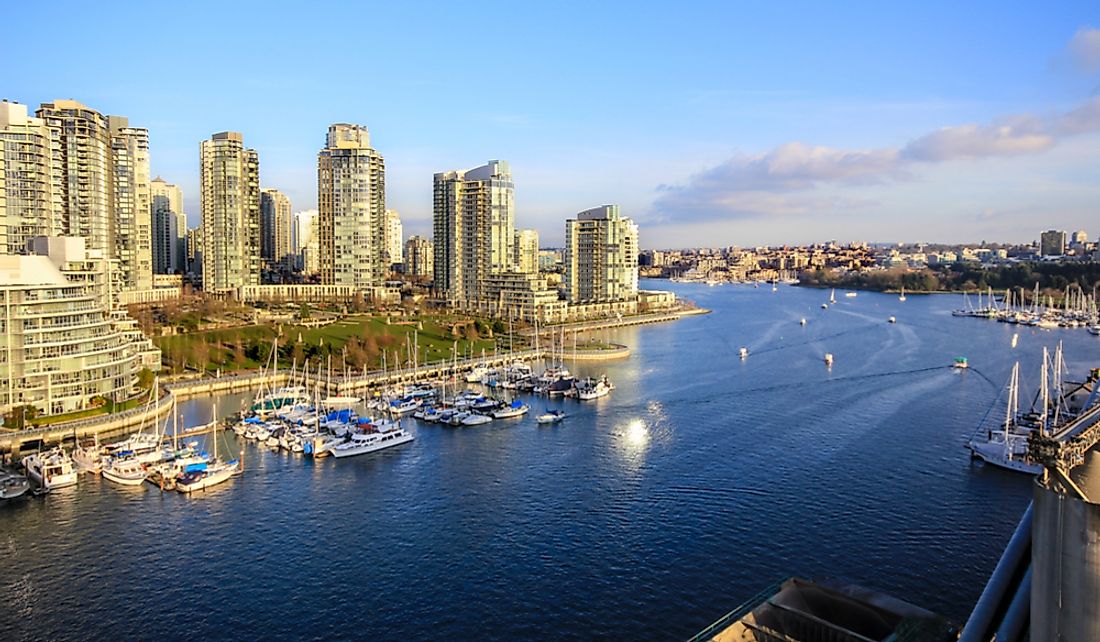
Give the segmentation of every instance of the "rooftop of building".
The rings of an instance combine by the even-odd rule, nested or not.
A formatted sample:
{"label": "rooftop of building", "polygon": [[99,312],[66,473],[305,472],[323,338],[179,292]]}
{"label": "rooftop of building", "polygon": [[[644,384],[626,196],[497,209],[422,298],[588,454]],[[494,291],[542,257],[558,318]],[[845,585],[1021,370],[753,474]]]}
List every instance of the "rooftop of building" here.
{"label": "rooftop of building", "polygon": [[70,283],[47,256],[0,255],[0,287],[33,286],[49,285],[54,286],[66,286]]}

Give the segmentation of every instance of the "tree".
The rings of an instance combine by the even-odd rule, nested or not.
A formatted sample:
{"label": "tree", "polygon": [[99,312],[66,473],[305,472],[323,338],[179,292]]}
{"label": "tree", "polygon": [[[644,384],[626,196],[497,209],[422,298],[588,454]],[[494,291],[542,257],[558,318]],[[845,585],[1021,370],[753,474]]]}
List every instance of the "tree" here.
{"label": "tree", "polygon": [[152,386],[154,381],[154,373],[148,368],[142,368],[138,375],[138,387],[145,390],[149,390]]}

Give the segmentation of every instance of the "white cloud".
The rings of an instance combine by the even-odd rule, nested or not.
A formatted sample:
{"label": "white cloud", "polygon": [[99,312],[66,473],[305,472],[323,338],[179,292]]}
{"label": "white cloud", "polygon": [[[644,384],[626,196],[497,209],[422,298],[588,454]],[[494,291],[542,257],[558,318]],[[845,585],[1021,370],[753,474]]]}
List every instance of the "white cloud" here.
{"label": "white cloud", "polygon": [[1089,27],[1082,27],[1076,32],[1069,45],[1069,52],[1080,67],[1089,72],[1100,70],[1100,29]]}

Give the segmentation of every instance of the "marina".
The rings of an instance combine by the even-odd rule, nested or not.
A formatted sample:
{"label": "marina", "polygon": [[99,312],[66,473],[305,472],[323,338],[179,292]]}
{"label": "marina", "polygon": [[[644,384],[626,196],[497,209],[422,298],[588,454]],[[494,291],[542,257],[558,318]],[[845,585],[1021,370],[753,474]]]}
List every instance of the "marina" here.
{"label": "marina", "polygon": [[[0,587],[15,597],[16,618],[0,613],[0,624],[17,633],[60,638],[75,627],[101,637],[124,632],[103,614],[142,607],[149,635],[169,635],[179,617],[196,621],[194,635],[216,637],[228,624],[242,636],[299,637],[355,628],[375,637],[422,637],[428,622],[439,636],[505,639],[527,635],[530,609],[538,608],[559,638],[628,637],[685,639],[779,577],[835,575],[900,596],[959,622],[965,619],[1030,497],[1031,477],[972,460],[964,447],[984,412],[995,405],[1004,416],[1003,389],[1017,360],[1028,373],[1062,340],[1067,372],[1076,376],[1100,362],[1100,347],[1087,333],[974,323],[951,317],[957,298],[861,294],[820,309],[820,290],[677,284],[678,292],[715,312],[669,324],[615,330],[611,340],[631,347],[630,358],[596,365],[549,359],[529,363],[534,379],[513,388],[465,381],[436,381],[436,403],[411,381],[400,386],[401,395],[306,395],[347,427],[343,440],[368,417],[379,433],[398,423],[413,440],[352,457],[319,457],[285,448],[269,429],[262,443],[233,431],[261,392],[253,390],[179,402],[180,450],[212,453],[211,412],[218,413],[217,453],[244,458],[243,470],[212,488],[187,494],[159,492],[161,481],[178,475],[158,473],[143,487],[126,487],[87,473],[76,486],[0,504],[0,545],[20,544]],[[615,390],[592,401],[552,392],[556,380],[599,381],[605,373]],[[74,556],[88,560],[97,577],[123,589],[98,594],[57,560]],[[441,421],[442,415],[506,411],[518,400],[529,412],[472,426]],[[389,596],[360,614],[341,608],[340,585]],[[173,590],[169,559],[187,559],[204,590]],[[32,595],[82,600],[83,608],[58,611]],[[100,448],[142,445],[120,439],[102,440]],[[446,604],[439,595],[467,596],[474,585],[477,596]],[[170,412],[155,430],[172,435]],[[298,617],[285,618],[286,600],[293,599]],[[969,369],[951,368],[957,356],[966,355]],[[210,537],[218,540],[217,559],[208,558]],[[821,367],[825,353],[837,356],[830,370]],[[313,428],[304,413],[291,421]],[[457,605],[463,618],[444,616]],[[555,381],[537,381],[549,369]]]}

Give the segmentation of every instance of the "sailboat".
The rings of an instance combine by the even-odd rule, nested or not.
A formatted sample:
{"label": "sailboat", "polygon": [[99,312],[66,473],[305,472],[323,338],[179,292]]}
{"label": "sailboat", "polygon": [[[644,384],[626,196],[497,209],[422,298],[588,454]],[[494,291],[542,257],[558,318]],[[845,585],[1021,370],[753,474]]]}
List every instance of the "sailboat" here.
{"label": "sailboat", "polygon": [[[1005,418],[999,429],[989,430],[983,439],[978,438],[972,439],[967,445],[972,454],[972,458],[981,459],[987,463],[1014,471],[1035,474],[1042,472],[1042,466],[1027,462],[1025,458],[1028,446],[1027,441],[1030,430],[1024,429],[1018,425],[1019,409],[1018,401],[1019,385],[1019,362],[1016,362],[1009,379]],[[1044,349],[1043,391],[1046,392],[1046,366]],[[1044,406],[1048,403],[1044,395],[1043,402]]]}
{"label": "sailboat", "polygon": [[898,300],[902,302],[906,301],[906,298],[904,286],[902,286],[900,292],[899,298]]}
{"label": "sailboat", "polygon": [[212,427],[211,436],[213,455],[209,461],[189,465],[184,468],[184,472],[177,477],[176,484],[176,489],[183,493],[189,493],[211,487],[226,481],[243,470],[243,462],[237,459],[225,462],[220,461],[217,457],[217,430],[216,405],[212,411]]}

